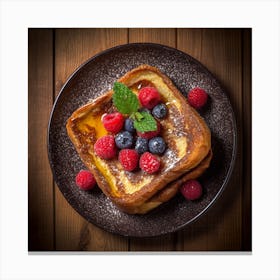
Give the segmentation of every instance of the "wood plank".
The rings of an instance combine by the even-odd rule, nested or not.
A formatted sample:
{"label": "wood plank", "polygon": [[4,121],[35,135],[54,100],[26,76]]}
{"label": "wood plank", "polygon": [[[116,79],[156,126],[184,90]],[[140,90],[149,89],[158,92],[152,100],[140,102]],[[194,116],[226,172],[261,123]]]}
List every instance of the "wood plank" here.
{"label": "wood plank", "polygon": [[242,249],[246,251],[252,251],[252,241],[251,237],[252,233],[252,222],[251,218],[252,212],[251,190],[252,186],[252,180],[251,176],[252,168],[252,129],[251,125],[252,119],[252,106],[251,83],[251,65],[252,61],[251,56],[251,29],[244,29],[242,34],[243,36],[243,87],[243,133],[244,139],[243,152],[244,156],[243,165],[243,196],[242,207],[243,213],[242,228],[243,232],[242,245]]}
{"label": "wood plank", "polygon": [[148,42],[162,44],[173,47],[176,47],[176,29],[172,28],[133,28],[129,29],[129,43],[142,42]]}
{"label": "wood plank", "polygon": [[130,251],[147,252],[168,251],[172,251],[176,250],[176,245],[177,233],[171,233],[173,234],[169,234],[162,236],[147,238],[130,238]]}
{"label": "wood plank", "polygon": [[[97,53],[105,49],[121,44],[127,43],[127,29],[57,29],[55,32],[55,72],[56,94],[57,94],[69,75],[82,63]],[[112,251],[118,251],[127,250],[128,246],[127,239],[108,233],[89,223],[78,214],[66,201],[56,186],[55,192],[56,218],[55,222],[56,226],[56,250],[80,250],[101,251],[105,250]]]}
{"label": "wood plank", "polygon": [[47,151],[47,137],[46,135],[49,117],[53,101],[53,33],[51,29],[29,29],[28,34],[28,247],[29,251],[42,250],[54,250],[54,241],[53,228],[54,224],[53,201],[53,181],[48,160]]}
{"label": "wood plank", "polygon": [[239,144],[235,167],[230,181],[225,191],[214,206],[209,211],[205,216],[185,230],[179,233],[177,250],[201,251],[206,250],[241,250],[242,236],[242,151],[242,67],[241,44],[241,29],[178,29],[177,36],[177,48],[193,56],[208,68],[218,79],[226,90],[233,106],[237,119],[237,128],[239,137],[238,142]]}
{"label": "wood plank", "polygon": [[[176,47],[176,30],[173,28],[163,28],[165,29],[159,28],[133,28],[129,30],[129,43],[138,42],[148,42],[157,43],[170,46],[172,47]],[[146,239],[132,238],[130,240],[130,251],[170,251],[174,250],[175,246],[176,234],[169,234],[167,235],[155,238],[144,238]]]}

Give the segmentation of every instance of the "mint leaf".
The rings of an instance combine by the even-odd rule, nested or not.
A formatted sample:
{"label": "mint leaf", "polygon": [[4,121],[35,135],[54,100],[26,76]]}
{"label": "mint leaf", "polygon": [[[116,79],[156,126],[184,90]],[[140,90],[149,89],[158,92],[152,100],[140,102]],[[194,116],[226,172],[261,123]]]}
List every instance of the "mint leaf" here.
{"label": "mint leaf", "polygon": [[128,114],[133,121],[134,126],[137,131],[141,132],[156,131],[157,129],[157,125],[156,121],[150,113],[144,112],[138,112],[140,105],[137,96],[124,84],[119,82],[115,82],[113,88],[114,92],[112,97],[114,105],[120,113],[124,114]]}
{"label": "mint leaf", "polygon": [[139,121],[142,121],[140,120],[144,118],[144,117],[140,112],[136,112],[135,114],[135,118]]}
{"label": "mint leaf", "polygon": [[138,99],[136,95],[125,85],[121,83],[117,82],[115,82],[113,88],[114,93],[112,97],[114,106],[115,106],[120,113],[125,114],[130,114],[136,112],[139,108],[140,107]]}
{"label": "mint leaf", "polygon": [[156,121],[151,114],[150,114],[146,112],[137,112],[142,115],[142,118],[140,118],[138,117],[134,119],[134,126],[137,131],[141,132],[156,131],[157,129],[157,125]]}

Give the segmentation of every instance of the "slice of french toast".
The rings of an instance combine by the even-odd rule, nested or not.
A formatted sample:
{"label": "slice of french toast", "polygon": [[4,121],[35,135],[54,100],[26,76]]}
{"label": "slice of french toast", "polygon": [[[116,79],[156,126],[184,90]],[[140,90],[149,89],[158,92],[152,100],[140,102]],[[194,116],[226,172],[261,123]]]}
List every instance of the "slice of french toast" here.
{"label": "slice of french toast", "polygon": [[[148,174],[141,170],[130,172],[124,170],[119,162],[117,158],[106,160],[99,158],[94,151],[94,145],[98,138],[102,137],[108,133],[103,126],[101,119],[102,115],[106,113],[110,113],[115,111],[112,100],[113,91],[111,90],[89,103],[77,109],[68,120],[66,126],[68,134],[76,149],[80,157],[89,170],[93,173],[99,186],[106,195],[122,210],[129,213],[141,213],[141,205],[154,197],[169,184],[196,167],[205,159],[209,152],[211,147],[211,135],[208,127],[202,118],[188,103],[183,95],[178,91],[169,78],[162,73],[157,68],[147,65],[141,65],[121,77],[118,81],[124,84],[128,87],[137,95],[139,91],[142,87],[151,86],[156,88],[160,94],[162,102],[164,102],[168,108],[168,114],[166,118],[161,121],[162,132],[161,134],[167,144],[167,148],[165,152],[161,157],[161,168],[156,174]],[[165,195],[165,201],[168,200],[169,195]],[[146,212],[155,207],[149,207]]]}
{"label": "slice of french toast", "polygon": [[210,151],[206,157],[201,161],[201,163],[190,171],[186,173],[174,181],[168,184],[163,189],[159,191],[152,197],[145,202],[137,208],[134,208],[135,213],[140,214],[144,214],[148,212],[157,207],[163,203],[168,201],[177,194],[178,190],[179,190],[180,186],[189,180],[197,179],[199,177],[204,173],[209,166],[212,158],[212,152],[210,149]]}

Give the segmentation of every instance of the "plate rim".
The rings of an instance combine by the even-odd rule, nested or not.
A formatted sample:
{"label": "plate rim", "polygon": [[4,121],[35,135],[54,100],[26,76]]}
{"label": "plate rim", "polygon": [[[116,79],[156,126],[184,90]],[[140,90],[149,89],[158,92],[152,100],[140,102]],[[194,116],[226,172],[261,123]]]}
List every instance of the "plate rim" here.
{"label": "plate rim", "polygon": [[[129,43],[113,46],[98,53],[89,58],[79,65],[68,77],[61,88],[52,106],[47,127],[47,141],[46,141],[49,165],[51,169],[53,178],[59,190],[68,204],[86,220],[98,227],[106,231],[119,236],[129,237],[144,238],[162,236],[180,231],[196,221],[202,216],[206,214],[222,194],[228,184],[233,172],[235,166],[237,154],[238,138],[237,124],[235,114],[230,100],[225,89],[218,79],[199,61],[190,55],[176,48],[162,44],[149,42],[137,42],[133,43]],[[127,47],[132,47],[135,46],[142,46],[162,48],[175,52],[178,52],[184,56],[186,56],[192,61],[200,66],[217,84],[222,90],[229,105],[233,127],[233,136],[232,153],[229,167],[222,185],[219,190],[206,207],[191,219],[176,228],[154,234],[141,235],[117,232],[109,229],[92,221],[83,214],[81,210],[71,204],[62,191],[57,181],[50,150],[50,130],[53,117],[57,104],[64,90],[70,82],[82,68],[97,58],[101,56],[116,50]]]}

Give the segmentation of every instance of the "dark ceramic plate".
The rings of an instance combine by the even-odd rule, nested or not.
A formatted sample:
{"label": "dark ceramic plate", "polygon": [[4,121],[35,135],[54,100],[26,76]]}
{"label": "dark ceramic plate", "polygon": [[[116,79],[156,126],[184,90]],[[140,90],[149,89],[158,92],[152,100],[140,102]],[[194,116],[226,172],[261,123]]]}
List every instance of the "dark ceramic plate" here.
{"label": "dark ceramic plate", "polygon": [[[234,114],[226,94],[217,81],[208,70],[197,61],[188,55],[175,49],[157,44],[145,43],[138,43],[119,46],[105,51],[93,57],[74,72],[63,87],[56,101],[50,118],[48,136],[48,148],[50,164],[57,184],[71,206],[90,222],[110,232],[126,236],[135,236],[140,237],[155,236],[176,231],[184,227],[202,215],[217,198],[226,185],[233,167],[236,149],[236,130]],[[200,179],[204,187],[204,195],[198,202],[188,202],[180,194],[146,215],[130,215],[119,211],[103,193],[97,188],[89,192],[80,191],[75,185],[75,174],[84,167],[67,135],[65,127],[66,121],[74,110],[109,90],[117,79],[140,64],[148,64],[157,67],[171,79],[181,92],[185,95],[192,87],[200,87],[206,90],[210,96],[210,102],[201,113],[210,128],[212,135],[213,160],[209,169]]]}

